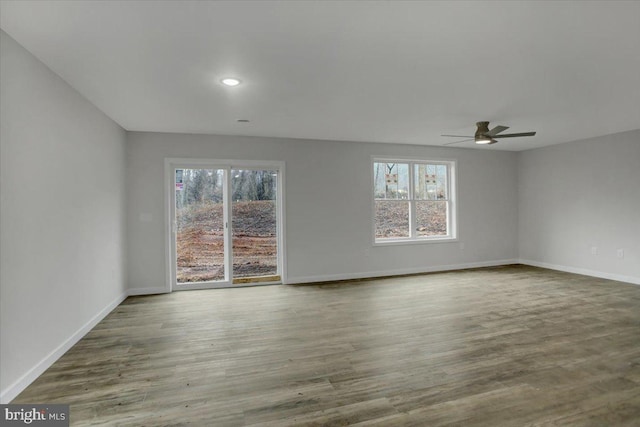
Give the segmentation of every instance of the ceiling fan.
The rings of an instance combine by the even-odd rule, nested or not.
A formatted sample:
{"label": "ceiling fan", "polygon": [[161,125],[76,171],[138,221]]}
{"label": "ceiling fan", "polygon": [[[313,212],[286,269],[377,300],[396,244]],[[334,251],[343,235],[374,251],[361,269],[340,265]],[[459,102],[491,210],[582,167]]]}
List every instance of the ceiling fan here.
{"label": "ceiling fan", "polygon": [[476,123],[477,129],[474,136],[448,135],[440,135],[446,137],[453,137],[466,138],[466,139],[445,144],[443,145],[450,145],[464,142],[474,140],[476,144],[493,144],[497,142],[497,138],[523,137],[536,135],[536,132],[530,132],[506,134],[500,134],[510,127],[499,125],[490,130],[488,129],[489,121],[481,121]]}

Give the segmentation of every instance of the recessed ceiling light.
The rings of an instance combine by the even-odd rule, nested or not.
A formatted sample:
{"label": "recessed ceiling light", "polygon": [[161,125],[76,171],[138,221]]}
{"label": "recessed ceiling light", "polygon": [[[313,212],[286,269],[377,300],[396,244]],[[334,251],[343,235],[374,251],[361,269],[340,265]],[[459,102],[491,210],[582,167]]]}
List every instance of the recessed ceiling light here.
{"label": "recessed ceiling light", "polygon": [[227,86],[232,87],[236,86],[240,84],[240,80],[235,78],[223,78],[221,81],[221,83]]}

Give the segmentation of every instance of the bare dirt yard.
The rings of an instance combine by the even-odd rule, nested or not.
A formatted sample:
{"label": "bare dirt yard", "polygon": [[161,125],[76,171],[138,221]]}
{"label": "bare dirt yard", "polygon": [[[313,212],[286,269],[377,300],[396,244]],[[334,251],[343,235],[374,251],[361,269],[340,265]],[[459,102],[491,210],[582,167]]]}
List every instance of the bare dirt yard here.
{"label": "bare dirt yard", "polygon": [[[177,213],[178,222],[177,245],[177,274],[179,283],[218,280],[224,280],[224,229],[222,205],[214,203],[204,203],[179,209]],[[252,201],[250,202],[233,202],[232,208],[233,212],[232,238],[234,278],[277,274],[276,210],[274,201]]]}
{"label": "bare dirt yard", "polygon": [[[409,207],[408,202],[384,201],[376,201],[376,238],[383,238],[406,237],[409,235]],[[443,236],[447,234],[446,202],[418,202],[416,206],[417,226],[417,236]]]}

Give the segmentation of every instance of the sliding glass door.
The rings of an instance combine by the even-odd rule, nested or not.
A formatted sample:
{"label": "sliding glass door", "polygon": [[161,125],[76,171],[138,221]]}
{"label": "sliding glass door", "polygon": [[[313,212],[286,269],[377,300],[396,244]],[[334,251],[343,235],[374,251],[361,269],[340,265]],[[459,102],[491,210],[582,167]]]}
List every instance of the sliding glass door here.
{"label": "sliding glass door", "polygon": [[170,188],[170,227],[171,267],[170,277],[172,290],[224,287],[258,284],[278,283],[282,281],[282,229],[280,191],[282,180],[282,165],[261,166],[254,164],[244,164],[223,166],[214,164],[195,165],[184,162],[169,162],[167,166],[171,177]]}
{"label": "sliding glass door", "polygon": [[232,229],[233,279],[235,283],[281,280],[278,276],[277,213],[277,189],[278,175],[277,170],[243,170],[237,169],[231,171],[232,177]]}
{"label": "sliding glass door", "polygon": [[175,190],[175,215],[176,231],[175,235],[176,259],[176,280],[177,284],[224,281],[229,278],[225,266],[225,226],[226,222],[224,204],[224,189],[225,171],[220,169],[202,169],[182,168],[175,170],[176,177]]}

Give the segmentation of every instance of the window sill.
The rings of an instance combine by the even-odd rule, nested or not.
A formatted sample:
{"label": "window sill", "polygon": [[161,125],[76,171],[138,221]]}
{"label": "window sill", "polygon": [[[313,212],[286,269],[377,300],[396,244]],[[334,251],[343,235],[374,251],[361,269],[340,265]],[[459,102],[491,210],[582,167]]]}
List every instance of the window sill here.
{"label": "window sill", "polygon": [[384,246],[403,245],[426,244],[442,243],[446,243],[459,242],[457,237],[444,236],[446,237],[433,238],[415,239],[386,239],[374,240],[373,246]]}

